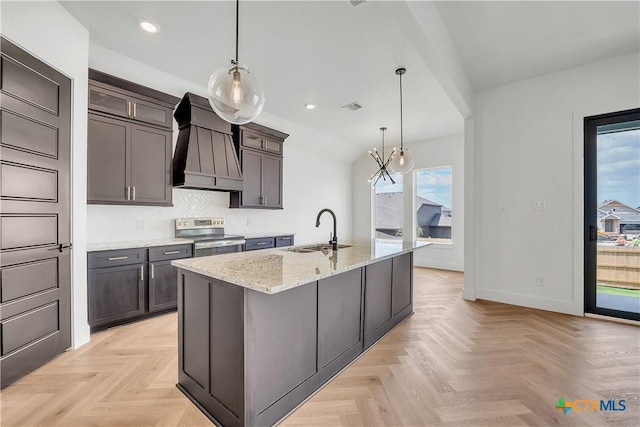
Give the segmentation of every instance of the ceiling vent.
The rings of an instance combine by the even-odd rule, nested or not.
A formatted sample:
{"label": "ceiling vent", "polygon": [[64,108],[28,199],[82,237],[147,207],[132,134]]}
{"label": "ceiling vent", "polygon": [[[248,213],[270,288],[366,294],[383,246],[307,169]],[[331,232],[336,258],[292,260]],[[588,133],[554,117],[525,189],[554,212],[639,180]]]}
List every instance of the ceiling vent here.
{"label": "ceiling vent", "polygon": [[343,106],[340,108],[347,109],[352,111],[356,111],[362,108],[362,104],[361,106],[358,102],[353,102],[351,103]]}
{"label": "ceiling vent", "polygon": [[350,0],[351,5],[354,7],[358,6],[366,2],[366,0]]}

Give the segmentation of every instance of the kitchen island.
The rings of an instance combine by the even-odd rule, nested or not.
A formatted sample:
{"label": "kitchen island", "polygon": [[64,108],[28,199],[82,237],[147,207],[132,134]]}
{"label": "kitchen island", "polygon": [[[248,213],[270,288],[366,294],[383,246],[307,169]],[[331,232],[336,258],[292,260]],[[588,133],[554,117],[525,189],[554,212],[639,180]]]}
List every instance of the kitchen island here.
{"label": "kitchen island", "polygon": [[172,261],[178,269],[179,353],[179,388],[211,419],[224,426],[265,426],[274,424],[403,320],[412,314],[412,251],[427,244],[420,242],[400,242],[376,240],[352,244],[337,251],[283,248]]}

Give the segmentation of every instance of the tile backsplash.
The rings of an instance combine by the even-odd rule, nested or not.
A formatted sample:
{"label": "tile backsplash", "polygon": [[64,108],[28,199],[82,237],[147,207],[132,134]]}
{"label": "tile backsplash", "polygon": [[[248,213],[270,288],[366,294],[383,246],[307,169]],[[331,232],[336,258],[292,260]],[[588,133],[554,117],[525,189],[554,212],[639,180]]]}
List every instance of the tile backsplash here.
{"label": "tile backsplash", "polygon": [[181,189],[173,189],[173,207],[134,206],[88,205],[87,210],[87,238],[89,243],[144,239],[166,238],[174,236],[174,222],[175,218],[218,216],[225,218],[226,224],[225,230],[229,233],[249,233],[262,231],[285,232],[295,232],[294,226],[280,210],[229,209],[229,194],[224,192],[217,192]]}

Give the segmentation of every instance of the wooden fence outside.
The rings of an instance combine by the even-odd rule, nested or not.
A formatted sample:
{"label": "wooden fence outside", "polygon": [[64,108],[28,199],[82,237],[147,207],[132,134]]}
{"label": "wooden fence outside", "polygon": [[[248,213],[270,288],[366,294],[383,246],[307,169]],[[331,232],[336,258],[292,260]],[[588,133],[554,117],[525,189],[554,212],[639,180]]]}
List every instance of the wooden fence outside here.
{"label": "wooden fence outside", "polygon": [[632,289],[640,289],[640,247],[597,246],[597,282],[611,286]]}

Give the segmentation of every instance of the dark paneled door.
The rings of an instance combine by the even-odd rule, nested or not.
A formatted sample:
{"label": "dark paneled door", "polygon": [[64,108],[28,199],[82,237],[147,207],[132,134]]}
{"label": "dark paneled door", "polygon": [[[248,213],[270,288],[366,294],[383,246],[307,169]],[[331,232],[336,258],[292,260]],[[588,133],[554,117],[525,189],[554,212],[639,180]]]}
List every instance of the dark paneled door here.
{"label": "dark paneled door", "polygon": [[0,230],[1,249],[0,268],[0,378],[3,387],[47,361],[71,346],[70,283],[70,127],[71,80],[38,60],[3,38],[0,42],[1,59],[0,72],[1,107],[0,130],[1,185]]}

